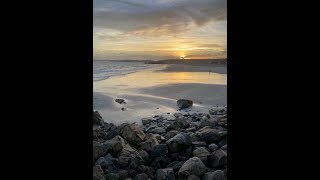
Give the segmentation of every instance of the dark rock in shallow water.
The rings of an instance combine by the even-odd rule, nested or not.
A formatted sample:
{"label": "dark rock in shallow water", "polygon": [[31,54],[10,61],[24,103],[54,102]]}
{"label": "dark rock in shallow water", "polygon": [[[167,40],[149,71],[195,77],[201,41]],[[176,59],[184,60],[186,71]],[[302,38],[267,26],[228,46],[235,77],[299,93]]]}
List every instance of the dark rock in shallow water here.
{"label": "dark rock in shallow water", "polygon": [[217,171],[205,173],[202,179],[203,180],[225,180],[224,172],[220,170],[215,170]]}
{"label": "dark rock in shallow water", "polygon": [[99,165],[95,165],[94,167],[93,165],[93,180],[105,180],[104,173],[102,169]]}
{"label": "dark rock in shallow water", "polygon": [[227,155],[223,150],[219,149],[217,150],[212,153],[211,152],[210,159],[209,157],[211,167],[215,168],[220,167],[227,164]]}
{"label": "dark rock in shallow water", "polygon": [[146,180],[148,177],[148,175],[144,173],[141,173],[137,175],[132,179],[135,180]]}
{"label": "dark rock in shallow water", "polygon": [[215,144],[213,143],[208,146],[208,147],[211,152],[212,152],[218,149],[218,146]]}
{"label": "dark rock in shallow water", "polygon": [[181,151],[188,146],[190,146],[192,142],[191,143],[191,139],[189,135],[185,133],[180,133],[176,135],[173,138],[169,139],[166,143],[168,147],[171,152],[179,152]]}
{"label": "dark rock in shallow water", "polygon": [[202,161],[207,161],[208,157],[210,154],[204,147],[202,147],[195,149],[193,152],[193,156],[197,157]]}
{"label": "dark rock in shallow water", "polygon": [[184,109],[192,106],[193,105],[193,101],[185,99],[180,99],[177,101],[177,105],[179,109]]}
{"label": "dark rock in shallow water", "polygon": [[141,142],[145,139],[145,135],[143,131],[134,124],[123,124],[122,127],[122,137],[128,141],[130,143],[132,143],[136,144]]}
{"label": "dark rock in shallow water", "polygon": [[159,144],[154,146],[153,145],[152,152],[152,156],[155,157],[165,156],[168,155],[168,149],[166,144]]}
{"label": "dark rock in shallow water", "polygon": [[175,178],[173,168],[166,168],[164,169],[158,169],[157,172],[157,180],[175,180]]}
{"label": "dark rock in shallow water", "polygon": [[197,157],[193,157],[186,161],[180,169],[179,172],[179,176],[184,176],[195,175],[200,177],[205,173],[206,169],[206,168],[202,161]]}
{"label": "dark rock in shallow water", "polygon": [[120,104],[122,104],[122,103],[126,104],[124,99],[117,99],[114,101]]}

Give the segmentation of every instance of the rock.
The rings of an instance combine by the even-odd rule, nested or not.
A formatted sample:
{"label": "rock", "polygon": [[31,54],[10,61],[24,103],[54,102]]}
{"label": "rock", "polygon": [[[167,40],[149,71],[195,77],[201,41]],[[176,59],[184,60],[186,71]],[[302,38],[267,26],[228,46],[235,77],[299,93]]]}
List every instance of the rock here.
{"label": "rock", "polygon": [[227,112],[227,108],[223,107],[215,107],[209,110],[209,112],[210,115],[220,115],[228,113]]}
{"label": "rock", "polygon": [[203,141],[195,141],[191,143],[194,145],[199,146],[206,146],[207,144]]}
{"label": "rock", "polygon": [[223,150],[219,149],[211,153],[210,158],[210,164],[212,168],[216,168],[224,165],[227,164],[227,155]]}
{"label": "rock", "polygon": [[192,142],[199,141],[199,138],[197,134],[193,133],[191,133],[190,136]]}
{"label": "rock", "polygon": [[107,133],[107,137],[105,137],[109,140],[113,138],[119,134],[121,130],[120,128],[116,126],[111,123],[111,127],[109,129]]}
{"label": "rock", "polygon": [[94,111],[93,114],[93,125],[103,125],[104,122],[102,117],[101,116],[98,111]]}
{"label": "rock", "polygon": [[188,176],[187,180],[200,180],[200,178],[199,177],[194,175],[189,175],[191,176]]}
{"label": "rock", "polygon": [[227,180],[227,168],[225,168],[224,171],[224,175]]}
{"label": "rock", "polygon": [[99,165],[102,169],[104,169],[108,168],[108,164],[104,157],[100,157],[95,163],[95,165]]}
{"label": "rock", "polygon": [[99,165],[95,165],[94,167],[93,165],[93,180],[105,180],[104,173],[102,169]]}
{"label": "rock", "polygon": [[184,129],[190,127],[190,125],[187,121],[187,119],[183,118],[180,118],[176,119],[175,123],[177,127]]}
{"label": "rock", "polygon": [[141,143],[140,142],[139,147],[140,145],[139,150],[144,150],[149,152],[150,150],[151,152],[151,143],[147,141]]}
{"label": "rock", "polygon": [[96,141],[93,141],[93,162],[97,161],[98,158],[105,155],[111,148],[109,145],[107,145],[100,143]]}
{"label": "rock", "polygon": [[177,105],[179,109],[184,109],[192,106],[193,105],[193,101],[185,99],[180,99],[177,101]]}
{"label": "rock", "polygon": [[152,156],[154,157],[167,156],[168,154],[168,149],[166,144],[159,144],[154,146],[153,145],[152,152]]}
{"label": "rock", "polygon": [[118,163],[119,167],[123,169],[124,168],[128,166],[129,160],[130,158],[129,157],[121,156],[118,158]]}
{"label": "rock", "polygon": [[206,169],[206,168],[202,161],[197,157],[193,157],[186,161],[180,169],[179,171],[179,175],[186,176],[192,175],[196,175],[196,176],[200,177],[205,173]]}
{"label": "rock", "polygon": [[107,180],[119,180],[120,179],[119,174],[113,173],[109,173],[105,175],[106,179]]}
{"label": "rock", "polygon": [[119,180],[121,180],[125,179],[129,177],[129,174],[127,170],[121,170],[118,172],[119,178]]}
{"label": "rock", "polygon": [[208,127],[205,127],[196,132],[199,137],[199,139],[204,141],[209,144],[209,143],[213,143],[218,141],[221,140],[222,136],[221,137],[220,131],[216,130],[217,129],[212,129]]}
{"label": "rock", "polygon": [[114,101],[120,104],[122,104],[122,103],[126,104],[124,99],[117,99]]}
{"label": "rock", "polygon": [[165,134],[165,137],[167,140],[170,139],[176,135],[180,133],[180,131],[172,130],[168,132]]}
{"label": "rock", "polygon": [[191,140],[189,135],[185,133],[180,133],[176,135],[173,138],[169,139],[166,143],[168,147],[171,152],[179,152],[181,151],[188,146],[191,145]]}
{"label": "rock", "polygon": [[204,147],[202,147],[195,149],[193,152],[193,156],[197,157],[202,161],[207,161],[208,157],[210,154]]}
{"label": "rock", "polygon": [[165,133],[166,131],[164,128],[158,127],[151,130],[152,133],[161,134]]}
{"label": "rock", "polygon": [[148,118],[144,118],[142,119],[141,120],[143,125],[150,124],[152,120],[153,119]]}
{"label": "rock", "polygon": [[135,180],[146,180],[148,177],[148,175],[144,173],[141,173],[137,175],[132,179]]}
{"label": "rock", "polygon": [[110,146],[111,146],[112,150],[114,153],[118,153],[118,152],[122,151],[123,147],[125,146],[125,142],[123,138],[122,137],[118,135],[119,136],[116,136],[110,140],[107,141],[103,144],[106,144]]}
{"label": "rock", "polygon": [[129,143],[133,143],[136,144],[141,142],[145,139],[145,135],[143,131],[134,124],[124,124],[122,127],[122,137],[128,141]]}
{"label": "rock", "polygon": [[225,145],[220,148],[223,150],[227,150],[227,145]]}
{"label": "rock", "polygon": [[175,178],[173,168],[167,168],[163,169],[158,169],[157,172],[157,176],[156,174],[157,180],[175,180]]}
{"label": "rock", "polygon": [[196,131],[196,127],[193,127],[186,129],[185,132],[195,132]]}
{"label": "rock", "polygon": [[218,121],[214,119],[207,119],[205,120],[201,120],[200,123],[201,123],[200,127],[202,128],[207,126],[211,128],[214,128],[216,125],[217,127]]}
{"label": "rock", "polygon": [[166,167],[172,167],[174,171],[178,171],[182,166],[184,163],[185,162],[179,161],[175,161],[171,163]]}
{"label": "rock", "polygon": [[197,129],[201,126],[201,122],[191,122],[190,125],[190,127],[195,127]]}
{"label": "rock", "polygon": [[217,170],[213,172],[209,172],[205,173],[202,179],[203,180],[225,180],[224,172],[220,170]]}
{"label": "rock", "polygon": [[208,147],[211,152],[212,152],[218,149],[218,146],[215,144],[213,143],[208,146]]}

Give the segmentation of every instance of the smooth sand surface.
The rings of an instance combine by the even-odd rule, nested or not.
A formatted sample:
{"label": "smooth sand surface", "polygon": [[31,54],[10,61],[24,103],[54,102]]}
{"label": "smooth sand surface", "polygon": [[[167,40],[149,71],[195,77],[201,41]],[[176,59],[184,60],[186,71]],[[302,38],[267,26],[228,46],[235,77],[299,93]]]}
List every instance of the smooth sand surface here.
{"label": "smooth sand surface", "polygon": [[[182,110],[181,113],[207,112],[212,106],[221,105],[227,105],[227,74],[215,73],[206,71],[206,67],[186,65],[163,65],[163,66],[121,76],[112,77],[105,80],[94,82],[93,105],[94,110],[98,110],[105,121],[114,123],[118,125],[125,122],[141,124],[141,118],[148,117],[152,117],[156,115],[162,115],[169,118],[177,111],[176,101],[181,98],[186,98],[194,101],[194,106],[188,109]],[[126,104],[119,104],[115,102],[115,98],[120,98],[125,99]],[[225,72],[227,67],[218,66]],[[120,108],[125,108],[124,112]]]}

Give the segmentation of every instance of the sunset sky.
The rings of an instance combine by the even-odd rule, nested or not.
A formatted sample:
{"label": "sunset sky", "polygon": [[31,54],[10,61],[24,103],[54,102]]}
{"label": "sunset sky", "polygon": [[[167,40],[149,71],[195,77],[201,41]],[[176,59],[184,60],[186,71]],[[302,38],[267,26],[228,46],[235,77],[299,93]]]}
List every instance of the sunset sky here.
{"label": "sunset sky", "polygon": [[94,11],[93,18],[93,36],[94,60],[152,60],[185,58],[190,59],[226,58],[227,50],[227,0],[93,0]]}

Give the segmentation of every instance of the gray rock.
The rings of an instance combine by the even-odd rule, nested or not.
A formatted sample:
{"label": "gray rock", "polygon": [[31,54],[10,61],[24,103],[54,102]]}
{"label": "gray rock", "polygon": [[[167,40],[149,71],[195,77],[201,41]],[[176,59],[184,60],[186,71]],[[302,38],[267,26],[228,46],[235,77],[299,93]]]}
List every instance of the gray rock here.
{"label": "gray rock", "polygon": [[120,135],[116,136],[110,140],[107,141],[103,144],[109,145],[112,149],[113,152],[116,153],[120,152],[124,146],[125,144],[125,143],[124,139],[120,136],[118,136]]}
{"label": "gray rock", "polygon": [[190,136],[192,142],[199,141],[199,138],[197,134],[193,133],[191,133]]}
{"label": "gray rock", "polygon": [[104,123],[103,119],[99,113],[98,111],[94,111],[93,114],[93,125],[103,125]]}
{"label": "gray rock", "polygon": [[166,143],[168,147],[171,152],[179,152],[188,146],[192,143],[189,135],[185,133],[180,133],[176,135],[173,138],[169,139]]}
{"label": "gray rock", "polygon": [[208,147],[211,152],[212,152],[218,149],[218,146],[215,144],[213,143],[208,146]]}
{"label": "gray rock", "polygon": [[195,149],[193,152],[193,156],[197,157],[202,161],[207,161],[208,157],[210,154],[204,147],[202,147]]}
{"label": "gray rock", "polygon": [[175,122],[176,126],[183,129],[190,127],[190,123],[187,122],[187,119],[183,118],[177,118]]}
{"label": "gray rock", "polygon": [[180,133],[180,131],[172,130],[170,131],[165,134],[165,138],[168,139],[170,139],[176,135]]}
{"label": "gray rock", "polygon": [[217,171],[205,173],[202,179],[203,180],[225,180],[224,172],[220,170],[215,170]]}
{"label": "gray rock", "polygon": [[137,175],[132,179],[135,180],[146,180],[148,177],[148,175],[144,173],[141,173]]}
{"label": "gray rock", "polygon": [[104,157],[100,157],[95,163],[95,165],[99,165],[102,169],[104,169],[108,168],[108,164],[105,158]]}
{"label": "gray rock", "polygon": [[145,125],[151,123],[152,119],[148,118],[144,118],[142,119],[141,120],[143,125]]}
{"label": "gray rock", "polygon": [[200,180],[200,177],[193,175],[189,175],[191,176],[188,176],[187,180]]}
{"label": "gray rock", "polygon": [[94,167],[93,165],[93,180],[105,180],[104,173],[102,169],[99,165],[95,165]]}
{"label": "gray rock", "polygon": [[210,127],[205,127],[196,132],[199,137],[199,139],[204,141],[209,144],[209,143],[213,143],[218,141],[221,140],[222,136],[219,130],[208,128]]}
{"label": "gray rock", "polygon": [[199,146],[206,146],[207,144],[203,141],[195,141],[191,143],[194,145]]}
{"label": "gray rock", "polygon": [[214,128],[218,123],[218,121],[214,119],[205,119],[207,120],[202,120],[200,121],[201,123],[200,127],[202,128],[207,126],[211,128]]}
{"label": "gray rock", "polygon": [[161,134],[165,133],[166,131],[164,128],[158,127],[151,130],[152,133]]}
{"label": "gray rock", "polygon": [[106,179],[107,180],[119,180],[120,179],[119,174],[113,173],[109,173],[105,175]]}
{"label": "gray rock", "polygon": [[175,178],[173,168],[166,168],[164,169],[158,169],[157,172],[157,180],[175,180]]}
{"label": "gray rock", "polygon": [[124,168],[127,167],[130,159],[129,157],[121,156],[118,158],[118,164],[120,168]]}
{"label": "gray rock", "polygon": [[129,143],[133,143],[136,144],[141,142],[145,139],[145,135],[143,131],[138,127],[134,124],[123,124],[122,127],[122,137],[128,141]]}
{"label": "gray rock", "polygon": [[201,122],[191,122],[190,125],[190,127],[195,127],[197,129],[201,126]]}
{"label": "gray rock", "polygon": [[227,164],[227,155],[223,150],[219,149],[211,153],[210,158],[210,163],[211,167],[215,168],[218,167],[222,166],[226,164]]}
{"label": "gray rock", "polygon": [[125,100],[123,99],[117,99],[114,101],[120,104],[125,103]]}
{"label": "gray rock", "polygon": [[193,127],[186,129],[185,132],[195,132],[196,131],[196,127]]}
{"label": "gray rock", "polygon": [[211,115],[222,115],[227,113],[227,108],[223,107],[215,107],[211,109],[210,108],[209,113]]}
{"label": "gray rock", "polygon": [[193,101],[185,99],[180,99],[177,101],[177,105],[179,109],[184,109],[192,106],[193,105]]}
{"label": "gray rock", "polygon": [[206,169],[206,167],[201,160],[197,157],[192,157],[184,163],[182,167],[181,167],[179,171],[179,175],[186,176],[192,175],[196,175],[196,176],[200,177],[205,173]]}
{"label": "gray rock", "polygon": [[151,143],[147,141],[140,143],[139,146],[139,150],[151,151]]}
{"label": "gray rock", "polygon": [[224,175],[227,180],[227,168],[225,168],[224,171]]}
{"label": "gray rock", "polygon": [[220,148],[223,150],[227,150],[227,145],[225,145]]}
{"label": "gray rock", "polygon": [[121,170],[116,173],[119,175],[119,180],[127,179],[129,176],[129,174],[127,170]]}
{"label": "gray rock", "polygon": [[152,152],[152,156],[155,157],[165,156],[168,155],[168,149],[166,144],[159,144],[154,146],[153,145]]}
{"label": "gray rock", "polygon": [[175,170],[173,171],[177,171],[183,166],[184,162],[179,162],[175,164],[171,167]]}
{"label": "gray rock", "polygon": [[109,152],[112,147],[109,145],[103,144],[99,142],[95,141],[93,141],[93,162],[97,161],[98,158],[102,156],[103,156]]}

